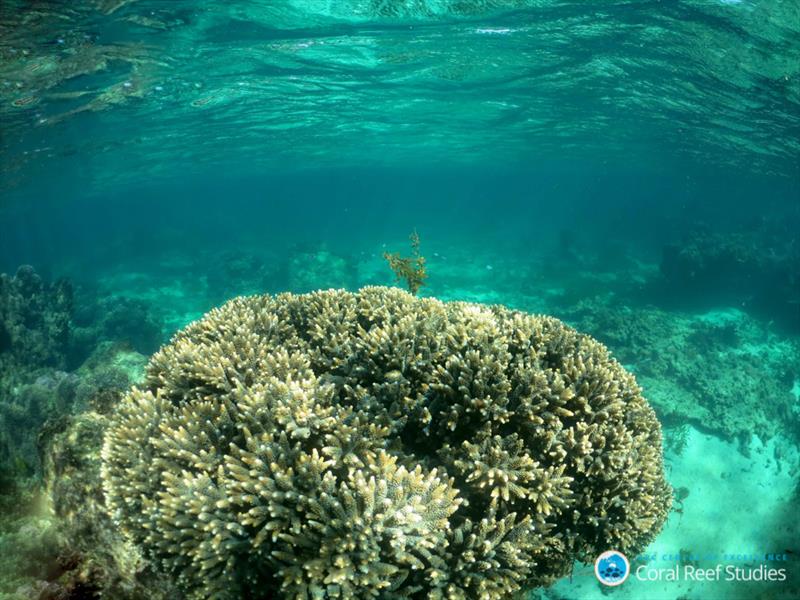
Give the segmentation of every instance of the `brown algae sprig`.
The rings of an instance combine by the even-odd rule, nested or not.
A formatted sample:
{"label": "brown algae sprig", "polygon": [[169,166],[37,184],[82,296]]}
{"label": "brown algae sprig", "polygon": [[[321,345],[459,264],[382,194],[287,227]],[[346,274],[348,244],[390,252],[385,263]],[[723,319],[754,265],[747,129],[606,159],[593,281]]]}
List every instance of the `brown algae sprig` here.
{"label": "brown algae sprig", "polygon": [[413,295],[417,294],[420,288],[424,285],[428,275],[425,266],[425,258],[420,253],[420,241],[418,233],[414,230],[409,237],[411,243],[412,253],[411,257],[403,257],[398,253],[393,253],[383,252],[383,258],[388,261],[390,267],[394,273],[398,282],[405,282],[409,290]]}

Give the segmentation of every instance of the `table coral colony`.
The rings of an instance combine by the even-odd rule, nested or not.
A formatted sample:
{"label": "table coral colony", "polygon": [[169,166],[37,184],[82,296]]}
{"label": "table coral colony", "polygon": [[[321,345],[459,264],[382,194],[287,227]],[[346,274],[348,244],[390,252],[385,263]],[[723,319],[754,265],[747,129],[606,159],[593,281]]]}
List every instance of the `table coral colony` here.
{"label": "table coral colony", "polygon": [[660,425],[635,382],[600,343],[552,318],[491,306],[417,298],[396,288],[367,287],[357,292],[335,291],[236,298],[191,324],[151,358],[142,387],[131,389],[117,410],[105,437],[102,474],[108,509],[123,531],[165,572],[173,574],[190,595],[198,597],[369,598],[504,598],[519,590],[546,585],[569,572],[574,560],[591,560],[610,547],[636,554],[659,533],[671,504],[671,491],[663,475]]}

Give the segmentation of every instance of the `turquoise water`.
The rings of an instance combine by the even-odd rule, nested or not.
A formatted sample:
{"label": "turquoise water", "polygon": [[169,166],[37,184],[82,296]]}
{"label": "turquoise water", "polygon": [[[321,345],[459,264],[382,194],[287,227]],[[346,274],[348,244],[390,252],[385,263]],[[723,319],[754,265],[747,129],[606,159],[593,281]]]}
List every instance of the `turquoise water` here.
{"label": "turquoise water", "polygon": [[[221,1],[81,0],[77,2],[2,0],[0,8],[0,271],[0,368],[0,552],[0,598],[180,598],[191,588],[147,549],[133,545],[106,508],[100,472],[103,439],[128,388],[141,381],[148,358],[185,326],[235,296],[403,285],[383,255],[415,256],[408,237],[417,232],[427,275],[419,297],[494,305],[555,317],[602,342],[641,386],[663,429],[664,474],[675,495],[664,526],[630,556],[632,574],[621,587],[604,587],[595,579],[591,556],[577,556],[571,573],[519,593],[542,600],[598,598],[706,599],[794,598],[800,595],[797,555],[800,452],[800,5],[774,0],[641,2],[512,0],[246,0]],[[718,567],[785,570],[783,580],[687,580],[686,567]],[[233,588],[232,597],[293,597],[283,588]],[[669,581],[666,570],[677,565],[681,577]],[[400,587],[401,597],[429,597]]]}

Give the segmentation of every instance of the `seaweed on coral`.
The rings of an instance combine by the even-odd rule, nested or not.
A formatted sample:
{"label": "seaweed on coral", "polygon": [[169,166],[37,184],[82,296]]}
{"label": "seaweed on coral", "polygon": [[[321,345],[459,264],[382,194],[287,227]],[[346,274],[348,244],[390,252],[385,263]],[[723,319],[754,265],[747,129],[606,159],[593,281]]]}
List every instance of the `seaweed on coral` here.
{"label": "seaweed on coral", "polygon": [[412,253],[411,257],[403,257],[398,253],[392,253],[384,252],[383,257],[388,263],[395,275],[397,282],[405,282],[409,290],[412,294],[416,295],[421,287],[425,285],[425,281],[428,277],[425,266],[426,261],[420,252],[420,238],[415,230],[409,237],[411,243]]}
{"label": "seaweed on coral", "polygon": [[131,389],[114,414],[104,440],[102,476],[107,509],[125,534],[161,569],[178,577],[189,594],[198,597],[240,597],[248,589],[273,598],[506,598],[521,590],[548,584],[570,571],[574,559],[589,559],[611,546],[635,554],[654,538],[666,518],[672,495],[663,475],[660,426],[633,379],[599,343],[552,318],[525,314],[499,307],[416,298],[400,289],[371,287],[355,293],[337,291],[236,298],[181,331],[150,360],[143,386]]}

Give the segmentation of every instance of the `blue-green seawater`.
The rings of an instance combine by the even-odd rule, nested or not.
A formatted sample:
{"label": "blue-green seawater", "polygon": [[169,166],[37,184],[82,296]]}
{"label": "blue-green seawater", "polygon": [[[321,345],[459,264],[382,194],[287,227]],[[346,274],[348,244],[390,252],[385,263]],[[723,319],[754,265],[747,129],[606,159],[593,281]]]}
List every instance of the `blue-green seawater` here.
{"label": "blue-green seawater", "polygon": [[[131,322],[105,326],[92,343],[118,343],[146,357],[186,324],[234,295],[398,284],[381,254],[410,252],[408,235],[418,232],[429,277],[420,295],[492,303],[553,315],[602,340],[643,386],[664,427],[668,480],[686,493],[652,547],[651,567],[671,566],[667,555],[697,553],[701,567],[715,567],[711,554],[785,553],[787,581],[629,581],[612,593],[623,598],[797,598],[800,594],[798,507],[800,376],[800,4],[795,0],[554,1],[538,0],[75,0],[0,0],[0,273],[29,263],[48,283],[65,276],[75,286],[73,332],[101,330],[102,311],[129,301],[138,308]],[[604,597],[590,567],[576,565],[574,577],[531,595],[544,600]],[[76,348],[59,369],[77,374],[95,346]],[[0,527],[0,554],[21,552],[1,536],[18,536],[21,525],[15,520]],[[0,572],[0,598],[15,597],[22,582]],[[18,383],[1,387],[0,405],[18,403]],[[0,331],[0,353],[9,350]]]}

